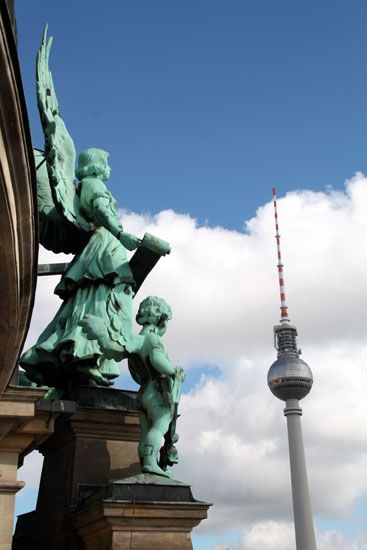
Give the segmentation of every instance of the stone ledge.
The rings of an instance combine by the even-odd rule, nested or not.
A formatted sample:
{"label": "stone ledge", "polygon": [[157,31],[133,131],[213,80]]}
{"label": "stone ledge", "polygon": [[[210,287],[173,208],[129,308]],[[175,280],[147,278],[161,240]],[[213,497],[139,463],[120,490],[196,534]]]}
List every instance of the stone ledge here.
{"label": "stone ledge", "polygon": [[0,480],[0,493],[14,494],[24,487],[25,483],[26,482],[20,481]]}

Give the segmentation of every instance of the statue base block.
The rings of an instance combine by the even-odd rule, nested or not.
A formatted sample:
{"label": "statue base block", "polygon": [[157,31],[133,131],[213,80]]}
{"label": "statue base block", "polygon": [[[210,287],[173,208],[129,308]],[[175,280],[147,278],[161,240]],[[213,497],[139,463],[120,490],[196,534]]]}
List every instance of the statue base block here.
{"label": "statue base block", "polygon": [[[75,412],[59,416],[55,422],[55,431],[38,449],[44,456],[44,461],[36,510],[18,517],[12,550],[111,550],[192,549],[191,530],[207,516],[208,504],[194,500],[190,486],[162,476],[141,473],[137,449],[140,433],[134,393],[113,389],[82,387],[75,396]],[[51,402],[40,401],[39,410],[46,410]]]}
{"label": "statue base block", "polygon": [[[192,495],[190,486],[164,477],[150,474],[142,474],[115,482],[104,488],[89,488],[89,495],[81,499],[79,509],[74,518],[74,528],[83,545],[83,550],[97,550],[101,548],[112,550],[130,549],[135,550],[192,550],[191,532],[207,515],[209,504],[195,500]],[[88,493],[88,486],[81,488],[81,496]]]}

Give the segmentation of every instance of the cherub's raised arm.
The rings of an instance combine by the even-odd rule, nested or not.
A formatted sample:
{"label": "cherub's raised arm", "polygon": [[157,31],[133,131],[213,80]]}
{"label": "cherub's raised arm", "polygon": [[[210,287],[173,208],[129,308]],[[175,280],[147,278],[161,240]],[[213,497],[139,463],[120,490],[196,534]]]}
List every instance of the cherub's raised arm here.
{"label": "cherub's raised arm", "polygon": [[172,364],[169,359],[164,346],[161,341],[157,339],[154,343],[149,354],[149,358],[150,362],[154,369],[160,373],[168,376],[172,376],[176,374],[176,368]]}

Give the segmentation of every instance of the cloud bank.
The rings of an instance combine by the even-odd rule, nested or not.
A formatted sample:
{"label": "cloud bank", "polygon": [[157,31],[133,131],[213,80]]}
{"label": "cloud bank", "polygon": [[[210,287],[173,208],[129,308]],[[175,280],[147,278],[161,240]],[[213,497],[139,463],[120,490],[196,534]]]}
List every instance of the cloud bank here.
{"label": "cloud bank", "polygon": [[[174,317],[166,337],[171,359],[188,369],[213,365],[217,367],[215,376],[210,370],[183,396],[179,424],[181,461],[175,472],[176,476],[191,483],[196,498],[215,503],[201,529],[212,532],[230,529],[242,531],[241,550],[294,549],[291,503],[289,466],[285,419],[282,414],[283,403],[272,396],[266,385],[267,370],[274,359],[272,327],[279,319],[275,240],[272,203],[257,209],[256,215],[245,224],[243,234],[220,227],[200,227],[190,216],[167,211],[151,217],[122,211],[122,219],[125,229],[140,236],[146,231],[167,240],[172,244],[172,255],[160,260],[136,298],[137,303],[148,294],[162,295],[173,307]],[[367,231],[367,179],[360,173],[346,183],[344,192],[329,190],[323,192],[295,191],[278,200],[289,313],[299,332],[303,358],[312,368],[315,381],[310,395],[302,403],[304,436],[313,509],[318,520],[355,521],[354,503],[367,495],[367,434],[366,375],[367,353],[366,325],[367,297],[367,255],[364,248]],[[61,302],[51,293],[57,279],[47,277],[40,279],[28,344],[32,343]],[[351,538],[336,530],[319,532],[319,549],[362,549],[367,541],[357,534]],[[50,254],[42,250],[40,262],[50,261]],[[276,545],[278,535],[284,543]]]}

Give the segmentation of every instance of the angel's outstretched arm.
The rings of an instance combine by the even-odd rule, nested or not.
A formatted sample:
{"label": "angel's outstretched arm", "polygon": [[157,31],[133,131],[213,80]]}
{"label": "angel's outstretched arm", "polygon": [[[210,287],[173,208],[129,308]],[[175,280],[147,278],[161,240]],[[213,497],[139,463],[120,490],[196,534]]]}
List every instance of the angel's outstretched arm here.
{"label": "angel's outstretched arm", "polygon": [[124,232],[123,227],[118,217],[111,215],[111,210],[109,207],[109,199],[104,197],[98,197],[93,200],[92,206],[94,215],[97,221],[103,226],[122,243],[123,246],[129,250],[133,250],[137,248],[141,241],[139,238],[129,233]]}

